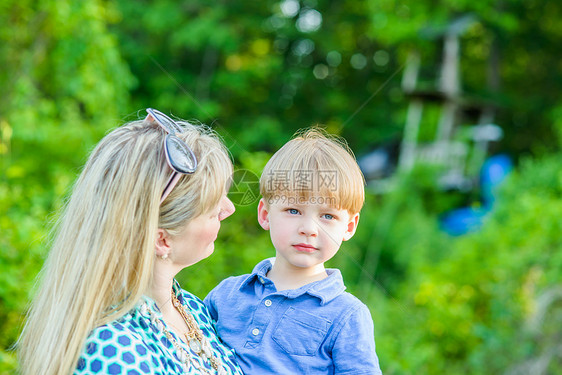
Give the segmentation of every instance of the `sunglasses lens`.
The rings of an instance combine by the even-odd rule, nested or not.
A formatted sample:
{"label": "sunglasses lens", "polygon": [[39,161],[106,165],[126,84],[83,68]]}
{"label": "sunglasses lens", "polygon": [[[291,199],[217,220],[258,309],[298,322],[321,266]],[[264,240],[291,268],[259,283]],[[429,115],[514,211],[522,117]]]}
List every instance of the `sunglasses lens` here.
{"label": "sunglasses lens", "polygon": [[167,158],[170,165],[175,171],[185,174],[194,173],[197,167],[197,161],[193,153],[182,140],[174,136],[167,136],[165,141],[166,153]]}

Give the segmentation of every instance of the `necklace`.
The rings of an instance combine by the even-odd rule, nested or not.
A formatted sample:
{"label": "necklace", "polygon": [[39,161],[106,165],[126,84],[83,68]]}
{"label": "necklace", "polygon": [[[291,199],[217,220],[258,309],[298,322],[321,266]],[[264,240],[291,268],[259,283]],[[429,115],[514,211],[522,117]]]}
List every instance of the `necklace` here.
{"label": "necklace", "polygon": [[191,350],[198,354],[204,361],[210,360],[211,367],[220,375],[227,374],[222,363],[213,353],[210,343],[204,336],[202,331],[192,314],[187,310],[186,306],[181,304],[173,290],[172,291],[171,296],[173,305],[182,317],[188,328],[188,331],[184,335]]}
{"label": "necklace", "polygon": [[221,360],[214,355],[209,341],[205,338],[199,326],[189,311],[179,302],[172,289],[172,302],[177,311],[179,312],[188,327],[188,332],[184,334],[188,346],[205,362],[209,359],[212,370],[210,370],[194,359],[190,353],[182,347],[168,330],[164,322],[153,313],[146,303],[141,304],[141,312],[149,315],[152,323],[162,332],[171,343],[175,349],[178,358],[182,363],[185,372],[189,371],[192,366],[201,373],[211,375],[227,375],[228,373]]}

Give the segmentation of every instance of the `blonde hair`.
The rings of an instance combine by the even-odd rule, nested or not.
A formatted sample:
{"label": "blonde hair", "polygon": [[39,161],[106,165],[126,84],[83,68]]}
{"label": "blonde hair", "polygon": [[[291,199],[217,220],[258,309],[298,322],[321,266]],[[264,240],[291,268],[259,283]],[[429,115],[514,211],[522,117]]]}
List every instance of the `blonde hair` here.
{"label": "blonde hair", "polygon": [[218,205],[232,174],[232,163],[225,147],[216,135],[205,126],[179,122],[186,130],[179,135],[193,150],[199,163],[195,174],[183,176],[166,200],[160,205],[160,197],[171,172],[167,164],[163,149],[164,131],[155,125],[144,121],[134,121],[112,131],[102,139],[93,151],[75,185],[58,224],[50,252],[40,274],[41,282],[36,296],[28,312],[26,324],[17,344],[21,373],[25,375],[50,374],[68,374],[74,371],[89,332],[94,328],[121,317],[133,308],[147,291],[151,281],[155,254],[155,237],[158,228],[163,228],[173,235],[179,233],[189,220]]}
{"label": "blonde hair", "polygon": [[344,139],[328,133],[321,128],[313,127],[296,133],[294,137],[273,155],[264,168],[260,180],[260,192],[267,203],[287,200],[291,197],[300,197],[308,200],[311,196],[323,197],[325,202],[329,202],[338,209],[345,209],[351,214],[357,214],[361,209],[364,202],[364,191],[365,181],[353,154]]}

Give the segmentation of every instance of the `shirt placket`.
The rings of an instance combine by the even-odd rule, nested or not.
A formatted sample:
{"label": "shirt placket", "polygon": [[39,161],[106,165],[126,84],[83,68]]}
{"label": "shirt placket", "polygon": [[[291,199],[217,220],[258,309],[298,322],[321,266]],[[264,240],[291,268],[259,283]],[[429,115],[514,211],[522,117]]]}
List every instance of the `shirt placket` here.
{"label": "shirt placket", "polygon": [[247,333],[247,341],[244,346],[247,348],[255,348],[262,340],[270,322],[271,322],[275,312],[279,305],[286,297],[276,292],[275,287],[271,281],[261,276],[258,279],[259,285],[255,286],[261,289],[261,293],[255,293],[262,297],[254,312],[251,323]]}

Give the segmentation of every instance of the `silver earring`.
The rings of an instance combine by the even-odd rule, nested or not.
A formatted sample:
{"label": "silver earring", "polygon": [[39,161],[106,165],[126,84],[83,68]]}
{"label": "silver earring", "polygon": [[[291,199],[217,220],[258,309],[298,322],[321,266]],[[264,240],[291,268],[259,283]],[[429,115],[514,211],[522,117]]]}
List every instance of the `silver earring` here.
{"label": "silver earring", "polygon": [[168,258],[168,254],[165,254],[159,257],[163,260],[166,260]]}

